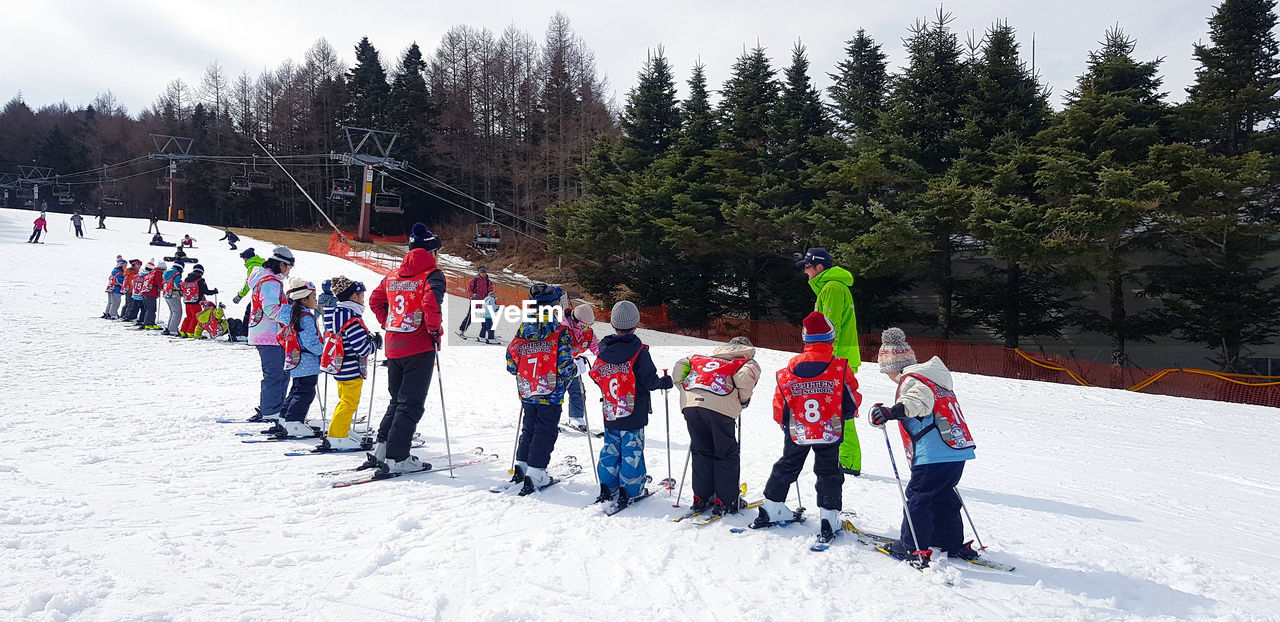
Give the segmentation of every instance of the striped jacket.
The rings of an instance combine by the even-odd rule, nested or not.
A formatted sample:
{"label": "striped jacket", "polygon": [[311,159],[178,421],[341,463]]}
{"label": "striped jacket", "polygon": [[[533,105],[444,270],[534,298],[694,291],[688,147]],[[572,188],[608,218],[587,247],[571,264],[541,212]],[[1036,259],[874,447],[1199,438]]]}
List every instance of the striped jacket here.
{"label": "striped jacket", "polygon": [[[366,358],[375,352],[376,347],[367,330],[358,323],[353,323],[341,332],[344,356],[342,366],[334,378],[339,381],[347,381],[363,378],[366,374]],[[344,301],[325,311],[330,329],[336,332],[349,320],[363,316],[364,307],[352,301]]]}

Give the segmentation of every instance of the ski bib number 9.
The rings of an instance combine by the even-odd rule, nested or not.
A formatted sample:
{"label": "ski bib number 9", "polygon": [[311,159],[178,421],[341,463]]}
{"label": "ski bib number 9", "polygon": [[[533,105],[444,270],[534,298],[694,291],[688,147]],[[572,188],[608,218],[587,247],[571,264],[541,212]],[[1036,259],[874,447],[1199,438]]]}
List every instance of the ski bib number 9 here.
{"label": "ski bib number 9", "polygon": [[727,361],[713,357],[699,356],[690,357],[690,373],[684,378],[683,385],[686,390],[701,389],[722,396],[727,395],[735,389],[733,381],[734,376],[748,360],[744,358]]}

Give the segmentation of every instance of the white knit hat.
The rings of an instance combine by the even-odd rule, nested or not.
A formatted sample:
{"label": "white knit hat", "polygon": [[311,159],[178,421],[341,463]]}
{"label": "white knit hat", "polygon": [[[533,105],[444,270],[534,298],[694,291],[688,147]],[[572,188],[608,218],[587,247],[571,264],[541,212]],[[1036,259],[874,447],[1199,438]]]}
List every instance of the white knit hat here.
{"label": "white knit hat", "polygon": [[881,346],[878,353],[878,360],[881,373],[900,373],[905,367],[916,364],[918,362],[914,351],[906,341],[905,334],[900,328],[894,327],[882,331]]}

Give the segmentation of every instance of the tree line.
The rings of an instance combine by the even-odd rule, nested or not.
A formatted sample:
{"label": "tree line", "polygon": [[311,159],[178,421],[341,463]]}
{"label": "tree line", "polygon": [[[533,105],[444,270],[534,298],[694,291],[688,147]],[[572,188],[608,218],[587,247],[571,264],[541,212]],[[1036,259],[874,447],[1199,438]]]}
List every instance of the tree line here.
{"label": "tree line", "polygon": [[[813,85],[805,48],[797,43],[786,66],[777,68],[759,46],[740,55],[713,105],[703,67],[695,66],[679,99],[671,64],[660,47],[651,55],[620,110],[620,133],[599,139],[581,168],[582,195],[558,202],[548,213],[554,251],[572,258],[583,288],[606,299],[627,295],[646,305],[665,304],[672,321],[694,327],[717,315],[793,321],[806,312],[812,294],[793,266],[792,253],[822,245],[858,277],[854,287],[859,323],[865,330],[907,322],[927,327],[944,339],[982,330],[1015,348],[1031,337],[1057,337],[1068,327],[1109,336],[1112,362],[1127,365],[1126,345],[1168,335],[1209,348],[1223,369],[1240,370],[1251,346],[1269,343],[1280,329],[1276,190],[1280,65],[1274,0],[1224,0],[1209,18],[1208,41],[1188,46],[1199,65],[1183,104],[1170,104],[1162,87],[1159,59],[1142,59],[1135,40],[1117,26],[1104,33],[1058,111],[1020,49],[1013,26],[998,21],[979,39],[962,43],[945,12],[913,24],[904,39],[907,58],[902,70],[891,73],[881,45],[862,29],[850,38],[824,97]],[[907,293],[924,290],[938,301],[932,313],[916,313],[906,303]],[[1102,311],[1077,305],[1078,291],[1097,290],[1107,301]]]}
{"label": "tree line", "polygon": [[[500,33],[461,25],[448,30],[430,57],[414,42],[396,59],[387,58],[365,37],[354,47],[354,65],[345,65],[334,48],[322,38],[307,51],[301,63],[288,60],[255,76],[245,72],[232,77],[218,62],[210,64],[195,86],[175,78],[148,109],[132,116],[109,91],[78,109],[63,103],[32,109],[18,94],[0,110],[0,172],[17,172],[19,164],[49,167],[71,187],[75,204],[97,211],[102,178],[120,181],[123,205],[107,210],[120,215],[144,215],[167,204],[167,194],[157,191],[158,168],[168,162],[142,158],[156,150],[149,133],[190,137],[200,160],[180,164],[184,174],[178,201],[190,221],[219,225],[281,228],[311,226],[322,220],[299,190],[273,166],[253,141],[255,137],[279,156],[300,184],[339,224],[351,226],[358,220],[358,203],[328,200],[334,179],[360,180],[360,170],[329,159],[326,154],[348,152],[342,124],[398,133],[392,155],[438,181],[393,174],[375,185],[402,194],[406,216],[375,216],[374,225],[398,234],[415,219],[434,223],[460,213],[450,201],[480,212],[487,201],[538,223],[549,204],[577,197],[582,190],[578,169],[598,136],[616,134],[616,126],[591,49],[573,30],[569,18],[559,13],[551,18],[542,41],[511,25]],[[234,193],[229,186],[232,177],[256,172],[272,175],[272,188]]]}

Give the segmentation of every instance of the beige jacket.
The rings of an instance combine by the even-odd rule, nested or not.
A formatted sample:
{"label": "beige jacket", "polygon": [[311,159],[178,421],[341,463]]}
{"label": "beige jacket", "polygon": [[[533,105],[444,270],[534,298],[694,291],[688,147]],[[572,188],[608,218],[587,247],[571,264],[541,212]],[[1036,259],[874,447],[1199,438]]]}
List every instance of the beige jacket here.
{"label": "beige jacket", "polygon": [[685,357],[676,363],[673,370],[674,385],[681,395],[681,408],[702,407],[724,415],[736,420],[750,400],[761,373],[758,363],[753,360],[755,348],[736,344],[726,344],[715,349],[711,356],[729,361],[740,359],[750,359],[732,376],[735,390],[723,396],[702,389],[684,390],[683,382],[690,372],[690,357]]}
{"label": "beige jacket", "polygon": [[914,374],[925,377],[937,384],[949,389],[955,388],[949,371],[939,358],[935,356],[926,362],[906,367],[901,377],[896,401],[903,404],[907,417],[920,418],[926,417],[933,413],[935,397],[933,393],[925,384],[914,378],[909,377],[905,374]]}

